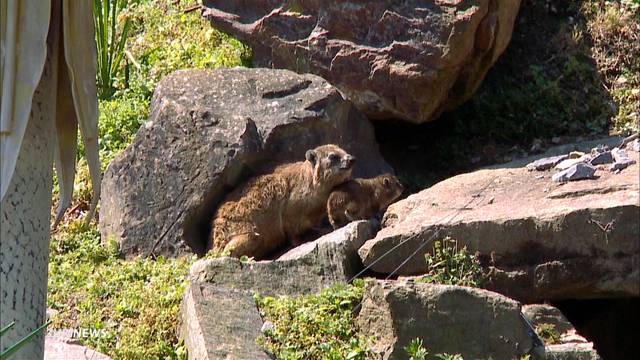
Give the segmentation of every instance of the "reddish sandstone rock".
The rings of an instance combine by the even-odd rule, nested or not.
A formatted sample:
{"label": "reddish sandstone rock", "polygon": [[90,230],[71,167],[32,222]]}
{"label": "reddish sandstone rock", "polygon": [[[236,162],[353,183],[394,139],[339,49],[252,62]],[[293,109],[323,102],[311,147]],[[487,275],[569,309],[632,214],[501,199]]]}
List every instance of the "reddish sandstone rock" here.
{"label": "reddish sandstone rock", "polygon": [[255,65],[288,69],[301,73],[313,73],[321,76],[339,89],[371,118],[399,118],[415,123],[429,122],[442,111],[456,106],[469,98],[479,86],[486,73],[506,47],[511,37],[514,22],[521,0],[430,0],[371,0],[365,1],[319,0],[306,1],[248,0],[244,1],[204,0],[204,15],[216,27],[241,39],[253,47]]}

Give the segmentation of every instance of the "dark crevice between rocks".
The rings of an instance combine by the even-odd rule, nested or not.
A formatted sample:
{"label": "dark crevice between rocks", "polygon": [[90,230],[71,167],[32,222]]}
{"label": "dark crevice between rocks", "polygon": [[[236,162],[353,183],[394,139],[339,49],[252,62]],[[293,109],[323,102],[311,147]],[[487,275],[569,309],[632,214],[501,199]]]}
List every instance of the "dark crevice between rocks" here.
{"label": "dark crevice between rocks", "polygon": [[553,303],[553,305],[559,308],[567,318],[575,327],[578,333],[594,343],[595,348],[604,360],[624,360],[637,358],[637,345],[640,340],[640,298],[616,298],[618,299],[566,300]]}
{"label": "dark crevice between rocks", "polygon": [[233,184],[238,184],[249,179],[252,172],[247,166],[241,166],[245,162],[240,161],[231,163],[220,176],[224,181],[213,182],[215,185],[208,191],[201,205],[196,209],[187,215],[184,222],[183,235],[185,243],[193,252],[199,256],[204,256],[209,249],[209,239],[212,228],[211,221],[216,210],[220,202],[224,199],[225,195],[231,192],[234,188]]}
{"label": "dark crevice between rocks", "polygon": [[262,96],[263,99],[274,99],[287,97],[295,94],[307,89],[312,82],[309,80],[301,82],[296,83],[289,88],[277,91],[273,91],[265,92]]}
{"label": "dark crevice between rocks", "polygon": [[[209,242],[212,230],[212,220],[216,210],[225,197],[237,187],[258,174],[265,172],[264,168],[274,167],[263,165],[268,162],[268,157],[264,154],[257,156],[254,154],[251,161],[247,160],[241,160],[237,162],[233,162],[234,165],[229,165],[221,175],[223,180],[216,183],[208,192],[200,207],[188,214],[185,219],[183,231],[185,242],[196,255],[203,256],[212,248]],[[289,250],[284,248],[278,250],[264,259],[272,259]]]}

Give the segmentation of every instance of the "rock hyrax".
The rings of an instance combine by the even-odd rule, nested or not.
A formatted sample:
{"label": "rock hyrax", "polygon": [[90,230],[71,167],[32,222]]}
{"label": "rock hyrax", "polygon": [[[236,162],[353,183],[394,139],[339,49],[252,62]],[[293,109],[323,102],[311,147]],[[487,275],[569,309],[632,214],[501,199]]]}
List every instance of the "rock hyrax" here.
{"label": "rock hyrax", "polygon": [[306,151],[305,161],[279,166],[271,173],[255,177],[229,194],[218,208],[213,219],[210,245],[214,250],[227,252],[232,256],[239,257],[245,255],[260,259],[289,241],[295,245],[299,244],[303,233],[320,225],[325,215],[327,199],[335,186],[350,180],[352,167],[355,158],[336,145],[328,144]]}
{"label": "rock hyrax", "polygon": [[390,174],[385,174],[369,179],[354,179],[337,186],[331,194],[327,202],[327,211],[330,222],[334,229],[341,227],[352,221],[368,219],[375,216],[388,206],[400,196],[404,189],[398,179],[394,176]]}

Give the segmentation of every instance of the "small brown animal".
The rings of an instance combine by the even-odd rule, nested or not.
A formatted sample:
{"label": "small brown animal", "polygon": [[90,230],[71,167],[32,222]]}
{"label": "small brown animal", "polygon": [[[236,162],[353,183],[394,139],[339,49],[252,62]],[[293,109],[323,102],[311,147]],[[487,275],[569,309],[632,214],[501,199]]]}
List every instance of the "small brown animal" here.
{"label": "small brown animal", "polygon": [[327,199],[335,186],[349,180],[355,158],[336,145],[328,144],[306,151],[305,161],[279,166],[271,173],[255,177],[229,194],[215,213],[212,224],[213,228],[210,245],[214,250],[226,252],[235,257],[246,255],[260,260],[285,243],[288,238],[294,246],[300,244],[302,235],[309,230],[320,225],[325,215]]}
{"label": "small brown animal", "polygon": [[352,221],[372,218],[388,206],[400,196],[404,189],[398,179],[394,176],[390,174],[385,174],[369,179],[354,179],[337,186],[331,194],[327,202],[327,211],[330,222],[334,229],[341,227]]}

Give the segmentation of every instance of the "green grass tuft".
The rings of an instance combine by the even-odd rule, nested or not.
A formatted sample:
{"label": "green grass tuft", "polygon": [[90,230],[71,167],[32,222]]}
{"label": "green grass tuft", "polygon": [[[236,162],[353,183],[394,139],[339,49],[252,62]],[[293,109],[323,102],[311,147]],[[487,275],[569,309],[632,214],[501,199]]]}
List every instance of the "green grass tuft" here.
{"label": "green grass tuft", "polygon": [[282,360],[305,359],[366,359],[368,354],[367,347],[367,340],[357,333],[352,312],[354,308],[361,300],[364,289],[364,281],[358,280],[352,285],[339,284],[324,290],[319,294],[294,297],[265,297],[256,295],[256,299],[262,315],[264,319],[272,322],[274,326],[260,337],[258,341],[263,346],[277,358]]}
{"label": "green grass tuft", "polygon": [[536,326],[535,330],[539,337],[543,339],[546,344],[556,344],[560,343],[560,335],[557,330],[554,324],[546,323],[542,323]]}
{"label": "green grass tuft", "polygon": [[485,280],[485,275],[478,259],[477,256],[468,253],[466,246],[459,247],[457,241],[447,237],[442,240],[435,240],[432,253],[426,253],[425,258],[429,269],[426,274],[419,279],[420,282],[443,284],[465,286],[478,287],[482,285]]}

